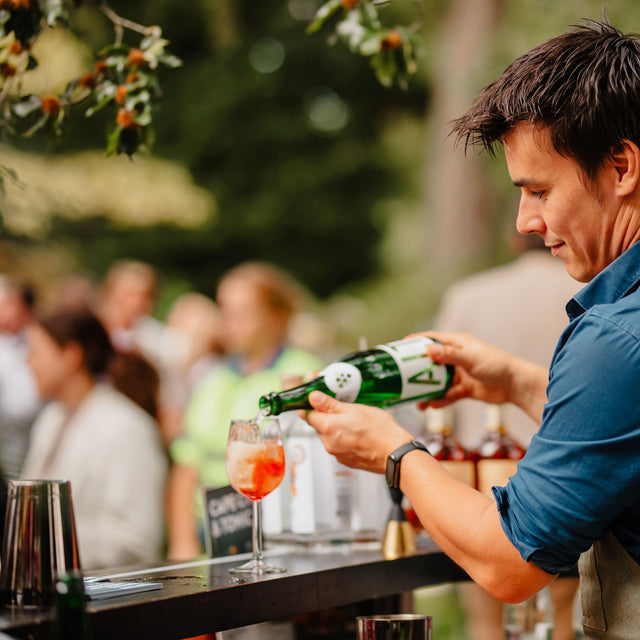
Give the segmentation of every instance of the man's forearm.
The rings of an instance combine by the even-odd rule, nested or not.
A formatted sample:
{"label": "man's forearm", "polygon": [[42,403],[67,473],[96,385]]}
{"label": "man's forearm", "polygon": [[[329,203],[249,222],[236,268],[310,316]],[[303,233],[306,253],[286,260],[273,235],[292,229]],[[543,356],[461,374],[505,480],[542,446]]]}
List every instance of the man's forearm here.
{"label": "man's forearm", "polygon": [[548,379],[548,370],[544,367],[523,359],[514,356],[510,366],[511,383],[508,393],[509,401],[519,407],[539,424],[542,418],[543,407],[547,399],[546,390]]}
{"label": "man's forearm", "polygon": [[428,533],[440,548],[470,575],[473,580],[495,597],[506,602],[518,602],[528,598],[552,580],[553,576],[524,560],[502,530],[496,504],[493,500],[457,480],[429,455],[420,451],[414,451],[405,456],[402,463],[401,488],[408,498]]}

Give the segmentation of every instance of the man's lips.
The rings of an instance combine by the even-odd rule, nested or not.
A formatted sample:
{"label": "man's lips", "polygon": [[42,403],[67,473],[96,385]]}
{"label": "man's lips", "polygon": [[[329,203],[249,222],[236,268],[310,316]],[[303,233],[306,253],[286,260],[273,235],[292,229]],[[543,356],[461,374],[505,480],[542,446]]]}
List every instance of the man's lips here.
{"label": "man's lips", "polygon": [[557,242],[559,243],[550,244],[546,245],[550,248],[551,253],[553,256],[557,256],[559,252],[564,246],[565,242]]}

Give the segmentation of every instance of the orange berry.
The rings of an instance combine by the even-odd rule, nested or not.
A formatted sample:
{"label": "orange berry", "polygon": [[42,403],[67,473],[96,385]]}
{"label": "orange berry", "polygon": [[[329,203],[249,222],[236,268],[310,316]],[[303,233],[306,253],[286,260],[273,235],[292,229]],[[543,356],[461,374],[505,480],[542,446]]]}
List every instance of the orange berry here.
{"label": "orange berry", "polygon": [[52,96],[42,98],[41,102],[41,106],[43,113],[55,116],[59,113],[61,105],[59,98]]}
{"label": "orange berry", "polygon": [[116,102],[121,105],[124,105],[124,101],[128,90],[127,84],[123,84],[118,86],[116,91],[115,98]]}
{"label": "orange berry", "polygon": [[146,66],[147,62],[144,56],[144,53],[139,49],[134,48],[129,51],[128,57],[128,61],[130,66]]}
{"label": "orange berry", "polygon": [[134,113],[123,108],[120,108],[117,114],[116,121],[118,125],[123,129],[132,128],[138,128],[141,126],[134,120]]}
{"label": "orange berry", "polygon": [[16,75],[17,71],[16,67],[8,63],[2,63],[0,66],[0,73],[3,77],[8,78],[12,77]]}
{"label": "orange berry", "polygon": [[23,47],[21,43],[18,41],[14,41],[10,46],[10,53],[17,55],[21,53],[23,51]]}
{"label": "orange berry", "polygon": [[403,41],[402,37],[397,30],[390,30],[385,37],[381,40],[380,45],[380,51],[387,51],[398,48],[402,45]]}
{"label": "orange berry", "polygon": [[94,70],[96,74],[100,74],[102,73],[106,70],[107,66],[105,61],[104,60],[100,60],[96,62],[94,66]]}
{"label": "orange berry", "polygon": [[95,87],[96,83],[96,78],[95,74],[91,73],[86,73],[78,79],[78,84],[80,87],[87,88],[91,89]]}
{"label": "orange berry", "polygon": [[354,8],[358,4],[360,0],[340,0],[342,1],[342,5],[344,8],[349,10]]}
{"label": "orange berry", "polygon": [[126,83],[129,84],[131,84],[137,81],[139,76],[138,75],[137,73],[129,73],[126,79]]}

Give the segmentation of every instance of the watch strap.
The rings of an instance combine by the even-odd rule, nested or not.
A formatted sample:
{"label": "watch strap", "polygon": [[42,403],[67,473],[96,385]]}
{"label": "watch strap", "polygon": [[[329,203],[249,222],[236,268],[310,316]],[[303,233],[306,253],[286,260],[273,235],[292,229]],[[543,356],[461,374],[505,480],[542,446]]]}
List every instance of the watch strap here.
{"label": "watch strap", "polygon": [[402,445],[389,454],[387,461],[387,471],[386,475],[387,485],[393,489],[399,489],[400,477],[400,465],[402,457],[411,451],[417,449],[429,453],[427,447],[422,443],[416,440],[412,440]]}

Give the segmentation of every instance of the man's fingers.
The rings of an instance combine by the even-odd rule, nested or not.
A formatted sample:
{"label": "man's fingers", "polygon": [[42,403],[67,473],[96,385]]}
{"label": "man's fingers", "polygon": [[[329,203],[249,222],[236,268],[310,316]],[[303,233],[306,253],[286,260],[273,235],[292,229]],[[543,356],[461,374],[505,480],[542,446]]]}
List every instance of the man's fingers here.
{"label": "man's fingers", "polygon": [[319,391],[312,391],[309,395],[308,401],[315,410],[325,413],[336,413],[339,411],[339,407],[341,403],[332,397]]}

